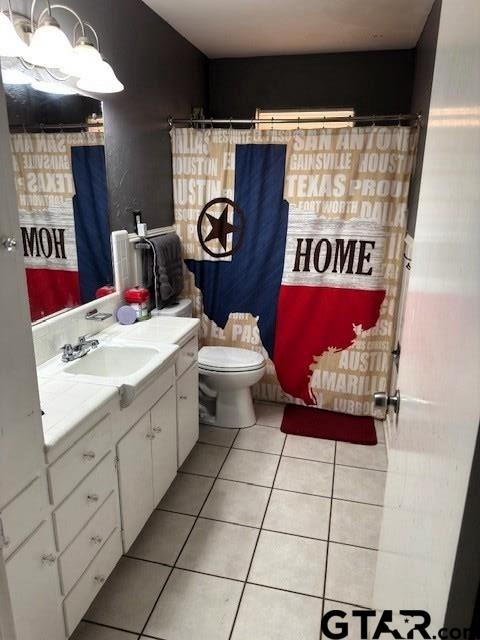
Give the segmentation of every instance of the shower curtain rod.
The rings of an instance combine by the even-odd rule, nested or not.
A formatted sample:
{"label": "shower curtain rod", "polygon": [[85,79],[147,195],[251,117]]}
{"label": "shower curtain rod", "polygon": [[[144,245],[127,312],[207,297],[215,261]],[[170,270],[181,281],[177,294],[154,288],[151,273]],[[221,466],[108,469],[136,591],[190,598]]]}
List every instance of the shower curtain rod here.
{"label": "shower curtain rod", "polygon": [[103,123],[84,123],[52,124],[44,124],[41,123],[37,124],[31,124],[27,125],[21,124],[10,124],[9,127],[10,131],[18,129],[21,132],[27,132],[55,130],[62,131],[76,129],[103,128]]}
{"label": "shower curtain rod", "polygon": [[167,120],[170,127],[186,124],[195,125],[205,125],[224,124],[228,125],[241,124],[248,124],[252,125],[257,123],[270,124],[268,123],[295,124],[309,123],[350,122],[370,122],[374,123],[383,122],[404,122],[413,121],[421,125],[422,123],[422,113],[415,114],[397,114],[385,115],[349,116],[306,118],[271,118],[265,119],[253,118],[247,119],[225,118],[205,118],[201,119],[189,118],[177,118],[169,117]]}

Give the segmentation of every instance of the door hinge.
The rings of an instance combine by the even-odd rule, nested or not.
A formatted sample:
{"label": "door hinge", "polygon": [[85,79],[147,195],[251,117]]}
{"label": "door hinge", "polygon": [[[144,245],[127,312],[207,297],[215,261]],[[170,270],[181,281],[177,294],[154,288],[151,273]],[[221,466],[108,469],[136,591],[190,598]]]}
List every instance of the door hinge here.
{"label": "door hinge", "polygon": [[114,467],[117,471],[118,470],[120,461],[118,456],[115,456],[114,459]]}
{"label": "door hinge", "polygon": [[2,549],[10,544],[10,541],[6,535],[5,535],[3,523],[2,519],[0,517],[0,549]]}

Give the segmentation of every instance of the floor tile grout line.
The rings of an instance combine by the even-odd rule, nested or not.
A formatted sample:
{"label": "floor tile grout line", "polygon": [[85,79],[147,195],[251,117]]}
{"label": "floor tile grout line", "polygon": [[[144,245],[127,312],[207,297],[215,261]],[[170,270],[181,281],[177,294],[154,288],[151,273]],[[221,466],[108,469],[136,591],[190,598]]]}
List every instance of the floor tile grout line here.
{"label": "floor tile grout line", "polygon": [[321,612],[320,623],[319,640],[322,640],[323,635],[322,628],[322,622],[324,613],[325,605],[325,600],[327,579],[328,563],[330,541],[331,527],[331,523],[333,507],[333,501],[335,477],[336,462],[337,442],[335,442],[333,464],[333,471],[331,491],[331,496],[329,508],[329,517],[327,537],[326,547],[325,564],[324,581],[322,597]]}
{"label": "floor tile grout line", "polygon": [[[294,490],[276,486],[271,487],[266,485],[261,485],[240,480],[236,480],[225,478],[218,478],[210,476],[201,476],[204,477],[208,477],[214,480],[219,479],[229,482],[244,484],[268,489],[272,488],[277,491],[282,491],[290,493],[297,493],[303,495],[327,499],[331,499],[331,495],[316,494],[303,491]],[[348,502],[352,502],[356,504],[361,504],[379,507],[384,507],[383,504],[369,502],[347,498],[342,498],[334,495],[333,499]],[[201,475],[199,474],[191,474],[187,472],[181,472],[188,475]],[[344,465],[335,465],[339,467]],[[170,511],[170,510],[162,508],[164,510]],[[192,514],[183,514],[187,516]]]}
{"label": "floor tile grout line", "polygon": [[86,618],[82,618],[81,622],[84,622],[90,625],[97,626],[113,630],[118,631],[132,635],[132,638],[136,636],[138,636],[138,632],[111,625],[90,620]]}
{"label": "floor tile grout line", "polygon": [[232,624],[228,640],[232,639],[233,634],[246,587],[255,555],[256,551],[263,527],[273,490],[283,453],[286,441],[285,437],[282,447],[282,450],[279,456],[274,476],[272,482],[261,522],[260,527],[254,547],[243,586],[238,603]]}
{"label": "floor tile grout line", "polygon": [[174,563],[160,592],[140,633],[140,637],[144,634],[149,622],[166,586],[167,585],[179,559],[186,545],[199,518],[200,513],[205,505],[210,495],[228,456],[238,435],[239,430],[233,439],[225,457],[220,466],[213,482],[203,502],[199,512],[195,519],[183,544],[177,555]]}

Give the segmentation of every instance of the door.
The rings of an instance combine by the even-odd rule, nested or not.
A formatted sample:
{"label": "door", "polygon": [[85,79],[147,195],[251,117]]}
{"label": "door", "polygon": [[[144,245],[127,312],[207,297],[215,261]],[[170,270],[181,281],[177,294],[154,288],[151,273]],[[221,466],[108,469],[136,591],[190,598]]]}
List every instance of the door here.
{"label": "door", "polygon": [[152,444],[153,482],[154,506],[158,505],[176,475],[177,469],[177,437],[176,414],[176,394],[174,386],[151,408],[151,423],[153,439]]}
{"label": "door", "polygon": [[[385,505],[375,590],[375,607],[382,609],[425,609],[432,617],[431,632],[435,634],[445,620],[480,416],[480,331],[480,204],[479,200],[480,152],[480,3],[476,0],[443,0],[437,48],[411,272],[407,297],[398,383],[401,401],[397,427],[390,443]],[[478,571],[478,559],[472,555],[468,573]]]}
{"label": "door", "polygon": [[[4,239],[13,238],[21,247],[21,240],[9,140],[9,133],[3,87],[0,79],[0,287],[3,301],[0,340],[0,509],[36,476],[43,463],[43,439],[28,302],[22,252],[17,250],[8,251],[8,242],[4,245]],[[7,591],[3,559],[0,555],[0,637],[4,640],[13,640],[15,636],[12,627],[11,609]]]}
{"label": "door", "polygon": [[127,551],[143,527],[154,508],[152,466],[150,413],[148,411],[119,442],[117,448],[120,502],[124,551]]}
{"label": "door", "polygon": [[31,537],[10,557],[6,564],[6,568],[17,636],[19,640],[64,640],[65,633],[54,541],[52,526],[50,521],[44,521]]}
{"label": "door", "polygon": [[182,465],[188,455],[197,441],[199,436],[198,379],[198,367],[194,363],[177,381],[177,419],[178,441],[178,468]]}

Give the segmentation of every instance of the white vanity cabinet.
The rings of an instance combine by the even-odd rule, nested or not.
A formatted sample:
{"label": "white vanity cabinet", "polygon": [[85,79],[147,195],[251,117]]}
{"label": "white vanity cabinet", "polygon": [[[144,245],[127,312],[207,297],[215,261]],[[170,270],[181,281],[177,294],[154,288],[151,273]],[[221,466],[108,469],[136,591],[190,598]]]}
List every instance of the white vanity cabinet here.
{"label": "white vanity cabinet", "polygon": [[176,397],[173,385],[140,419],[120,441],[117,446],[118,470],[124,551],[128,550],[175,477],[177,468],[176,415]]}
{"label": "white vanity cabinet", "polygon": [[177,380],[177,417],[178,439],[178,468],[182,465],[197,441],[199,436],[199,403],[198,380],[198,366],[194,362]]}
{"label": "white vanity cabinet", "polygon": [[65,636],[64,622],[62,612],[57,563],[57,557],[51,521],[46,519],[23,544],[10,556],[6,563],[6,570],[17,636],[18,640],[62,640]]}
{"label": "white vanity cabinet", "polygon": [[198,366],[198,340],[196,335],[180,347],[176,365],[177,409],[177,433],[178,467],[181,466],[197,441],[199,436],[199,417]]}

